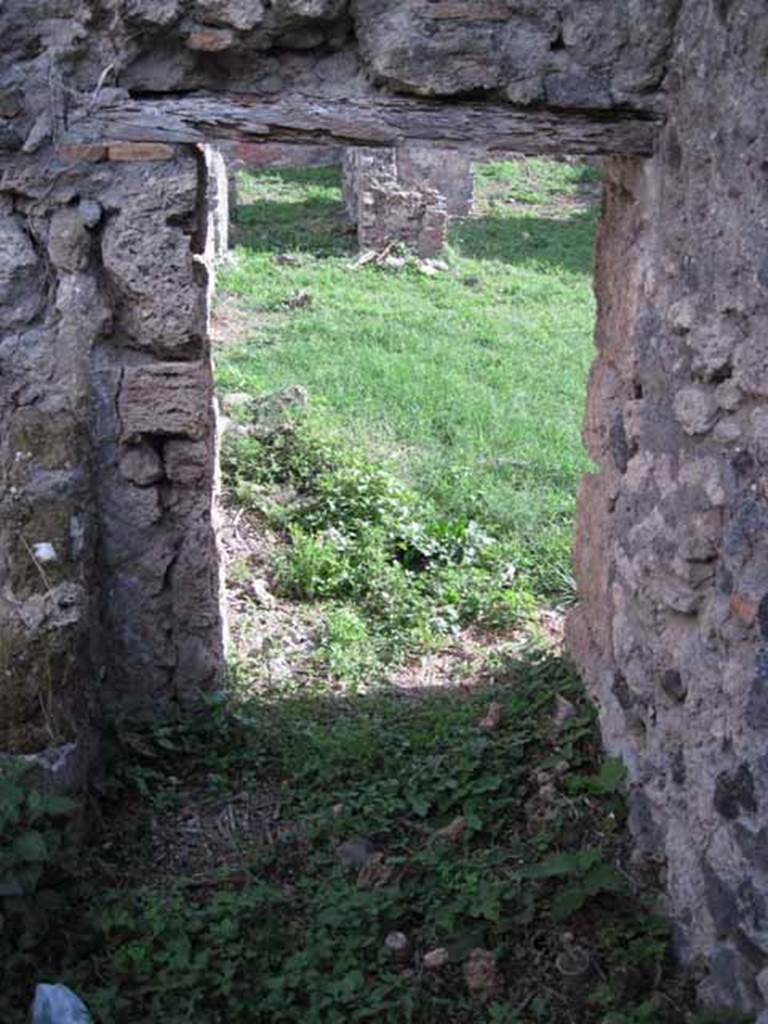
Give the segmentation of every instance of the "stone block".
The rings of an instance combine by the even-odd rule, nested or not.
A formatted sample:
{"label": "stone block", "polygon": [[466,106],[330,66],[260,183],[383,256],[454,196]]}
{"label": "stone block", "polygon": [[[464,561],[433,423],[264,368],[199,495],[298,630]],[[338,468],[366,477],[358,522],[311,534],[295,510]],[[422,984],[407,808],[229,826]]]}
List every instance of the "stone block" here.
{"label": "stone block", "polygon": [[163,447],[163,461],[166,475],[171,482],[183,486],[195,486],[203,482],[211,470],[212,458],[211,447],[204,442],[178,440],[168,440]]}
{"label": "stone block", "polygon": [[379,250],[392,242],[400,242],[412,249],[421,257],[435,256],[440,252],[444,243],[447,224],[447,215],[442,197],[432,189],[410,190],[401,189],[393,183],[385,183],[367,189],[359,205],[358,236],[361,248]]}
{"label": "stone block", "polygon": [[197,440],[203,438],[209,430],[211,394],[209,373],[202,363],[157,363],[125,369],[118,399],[118,411],[122,427],[121,438],[124,443],[137,443],[145,435],[164,437],[180,437]]}
{"label": "stone block", "polygon": [[205,25],[214,25],[244,31],[248,31],[254,28],[263,20],[265,11],[263,3],[259,0],[196,0],[195,13]]}
{"label": "stone block", "polygon": [[718,411],[718,407],[713,393],[702,388],[688,387],[680,390],[675,396],[673,406],[676,417],[687,434],[693,435],[706,433],[714,424]]}
{"label": "stone block", "polygon": [[160,27],[164,28],[170,26],[180,15],[179,0],[125,0],[124,9],[126,18],[129,22],[150,28]]}
{"label": "stone block", "polygon": [[39,271],[39,261],[30,237],[23,229],[19,220],[12,216],[0,217],[0,328],[14,328],[23,326],[32,320],[40,308],[44,297],[43,283]]}
{"label": "stone block", "polygon": [[145,487],[158,482],[164,478],[163,464],[155,448],[149,444],[144,443],[129,446],[120,459],[120,471],[123,477],[138,486]]}
{"label": "stone block", "polygon": [[147,163],[142,169],[139,189],[124,200],[119,212],[108,220],[102,235],[102,259],[109,285],[117,329],[131,347],[147,350],[161,356],[175,356],[197,349],[206,330],[206,288],[204,267],[194,256],[189,235],[182,226],[196,214],[195,207],[197,176],[189,173],[188,161],[181,163]]}
{"label": "stone block", "polygon": [[473,184],[471,154],[467,151],[458,148],[450,149],[434,146],[408,144],[398,147],[396,157],[398,182],[402,187],[411,188],[427,187],[433,189],[443,197],[447,214],[451,217],[465,217],[470,213],[473,199]]}
{"label": "stone block", "polygon": [[48,248],[49,258],[56,269],[72,273],[85,269],[88,264],[91,241],[90,235],[78,209],[67,207],[56,212],[51,219],[49,231]]}

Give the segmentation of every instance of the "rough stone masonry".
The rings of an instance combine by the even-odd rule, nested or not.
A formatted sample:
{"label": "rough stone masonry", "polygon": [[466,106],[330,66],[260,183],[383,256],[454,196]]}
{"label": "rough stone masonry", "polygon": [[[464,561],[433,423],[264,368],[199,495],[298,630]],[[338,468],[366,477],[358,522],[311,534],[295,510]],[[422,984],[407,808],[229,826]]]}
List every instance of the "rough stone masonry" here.
{"label": "rough stone masonry", "polygon": [[358,241],[362,250],[380,250],[389,243],[402,241],[422,257],[438,256],[445,243],[448,218],[466,216],[470,211],[473,193],[471,155],[466,149],[450,150],[411,143],[394,149],[383,147],[353,147],[345,150],[342,161],[342,181],[345,212],[357,229]]}
{"label": "rough stone masonry", "polygon": [[580,486],[574,558],[582,599],[569,624],[569,644],[601,709],[604,743],[627,763],[636,858],[656,865],[666,883],[679,954],[699,973],[704,1000],[761,1014],[768,1005],[768,253],[768,12],[761,0],[274,0],[17,0],[0,8],[0,482],[0,747],[14,751],[83,750],[105,714],[149,712],[167,702],[188,701],[215,683],[222,659],[213,499],[215,458],[207,332],[206,203],[212,166],[199,149],[208,140],[276,141],[376,147],[415,144],[528,153],[594,153],[608,156],[596,258],[597,356],[590,380],[584,438],[597,468]]}

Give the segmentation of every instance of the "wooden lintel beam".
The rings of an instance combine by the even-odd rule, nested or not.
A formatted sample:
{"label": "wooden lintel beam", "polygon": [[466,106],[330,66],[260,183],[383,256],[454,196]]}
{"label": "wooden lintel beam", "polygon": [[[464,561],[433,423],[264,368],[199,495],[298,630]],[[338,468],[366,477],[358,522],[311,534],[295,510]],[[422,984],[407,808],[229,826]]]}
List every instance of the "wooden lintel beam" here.
{"label": "wooden lintel beam", "polygon": [[273,101],[241,94],[190,93],[177,97],[127,98],[102,104],[96,109],[70,111],[65,142],[98,143],[112,140],[192,143],[230,139],[261,141],[315,142],[343,145],[390,146],[408,140],[526,154],[616,154],[650,156],[661,122],[624,112],[589,113],[547,109],[522,109],[498,103],[461,101],[456,102],[392,96],[357,99],[323,99],[302,94],[286,94]]}

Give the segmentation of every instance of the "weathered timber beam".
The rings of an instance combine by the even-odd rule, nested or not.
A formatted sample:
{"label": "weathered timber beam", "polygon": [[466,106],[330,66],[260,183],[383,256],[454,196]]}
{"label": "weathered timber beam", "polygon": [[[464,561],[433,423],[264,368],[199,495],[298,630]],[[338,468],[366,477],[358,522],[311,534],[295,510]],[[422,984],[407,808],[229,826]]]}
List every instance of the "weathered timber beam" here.
{"label": "weathered timber beam", "polygon": [[113,140],[179,142],[192,143],[218,139],[312,141],[331,144],[385,146],[408,140],[467,145],[487,150],[518,152],[531,155],[561,153],[651,155],[660,122],[623,112],[588,113],[547,109],[521,109],[497,103],[448,102],[405,97],[375,97],[360,99],[321,99],[296,92],[271,101],[246,95],[199,93],[173,97],[131,98],[107,101],[94,109],[75,109],[69,116],[65,142],[99,142]]}

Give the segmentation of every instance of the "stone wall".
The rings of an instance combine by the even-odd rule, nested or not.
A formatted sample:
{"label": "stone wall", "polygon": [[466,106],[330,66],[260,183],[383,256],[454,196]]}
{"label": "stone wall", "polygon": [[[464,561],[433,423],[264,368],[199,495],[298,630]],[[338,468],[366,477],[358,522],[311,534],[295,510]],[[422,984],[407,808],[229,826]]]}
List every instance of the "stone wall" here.
{"label": "stone wall", "polygon": [[676,0],[647,0],[637,4],[620,0],[588,0],[576,3],[554,0],[397,0],[384,4],[378,0],[358,0],[354,6],[358,39],[364,59],[375,81],[388,88],[426,95],[455,95],[498,92],[514,104],[603,109],[619,106],[653,109],[661,100],[657,88],[663,79],[680,1]]}
{"label": "stone wall", "polygon": [[420,145],[411,143],[400,146],[396,151],[397,177],[403,187],[427,186],[438,192],[444,199],[446,212],[449,218],[459,218],[468,216],[471,210],[473,198],[472,154],[469,150]]}
{"label": "stone wall", "polygon": [[409,181],[400,178],[397,151],[388,147],[373,148],[359,147],[345,150],[342,166],[343,204],[348,217],[357,228],[358,242],[362,250],[381,250],[390,243],[401,242],[423,257],[436,256],[444,245],[448,217],[445,196],[434,187],[431,180],[417,174],[411,165],[408,171],[414,171]]}
{"label": "stone wall", "polygon": [[0,750],[33,751],[72,740],[107,707],[111,713],[190,699],[211,686],[219,670],[221,655],[217,568],[211,521],[213,422],[207,338],[207,280],[202,195],[206,179],[202,155],[190,148],[126,143],[85,150],[63,149],[43,163],[23,158],[3,176],[0,263],[3,338],[0,347],[0,473],[2,480],[0,630]]}
{"label": "stone wall", "polygon": [[654,161],[609,160],[597,250],[598,358],[591,375],[584,440],[600,471],[581,484],[575,556],[582,605],[570,621],[570,643],[600,706],[603,735],[608,749],[624,758],[631,778],[631,819],[638,860],[654,861],[662,871],[677,924],[677,948],[687,959],[703,956],[702,992],[708,1002],[750,1010],[764,1009],[768,992],[768,493],[768,265],[764,238],[768,217],[764,186],[768,155],[768,92],[765,87],[768,22],[762,2],[685,4],[679,26],[679,47],[668,83],[669,117]]}
{"label": "stone wall", "polygon": [[[411,0],[270,0],[128,0],[97,13],[87,0],[16,0],[0,9],[0,22],[8,64],[0,70],[3,86],[11,82],[31,99],[28,83],[39,74],[41,82],[59,79],[64,95],[67,91],[118,88],[146,94],[208,88],[253,91],[267,97],[299,83],[309,94],[352,97],[376,87],[423,96],[498,98],[523,106],[610,110],[618,106],[641,111],[659,110],[664,102],[660,92],[681,0]],[[38,137],[55,128],[55,117],[38,96],[27,111],[38,124]],[[22,127],[22,142],[30,137]]]}
{"label": "stone wall", "polygon": [[[0,7],[0,299],[0,746],[25,752],[77,740],[102,712],[145,711],[172,701],[186,702],[215,683],[222,660],[213,513],[214,435],[207,335],[206,196],[210,178],[196,144],[208,137],[316,141],[324,134],[337,145],[397,146],[407,138],[437,146],[476,144],[504,122],[498,150],[627,153],[608,161],[596,267],[598,357],[591,375],[584,439],[599,469],[580,486],[575,555],[582,604],[569,622],[570,645],[599,704],[605,745],[627,763],[636,861],[661,873],[677,925],[677,950],[702,971],[701,995],[714,1003],[764,1012],[768,999],[768,741],[768,495],[764,479],[768,450],[768,263],[766,259],[768,136],[768,17],[763,0],[393,0],[272,0],[127,0],[119,5],[94,5],[82,0],[16,0]],[[403,220],[414,218],[424,197],[401,189]],[[374,198],[370,224],[384,223]]]}
{"label": "stone wall", "polygon": [[46,182],[15,197],[5,193],[0,202],[0,445],[0,749],[32,751],[75,739],[79,722],[86,716],[91,644],[89,618],[96,578],[94,561],[97,527],[89,465],[91,454],[89,423],[90,368],[89,347],[104,327],[104,317],[91,267],[92,231],[103,215],[100,206],[80,208],[77,196],[70,194],[67,202],[41,209],[38,203]]}

